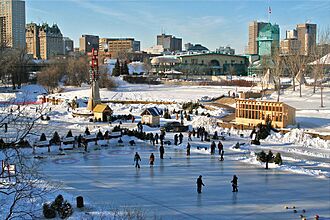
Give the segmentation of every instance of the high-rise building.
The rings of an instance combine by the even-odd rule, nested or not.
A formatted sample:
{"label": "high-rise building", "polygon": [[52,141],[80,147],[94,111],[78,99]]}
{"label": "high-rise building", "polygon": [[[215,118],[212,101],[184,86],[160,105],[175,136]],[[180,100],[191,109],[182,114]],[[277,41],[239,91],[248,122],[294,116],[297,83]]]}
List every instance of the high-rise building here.
{"label": "high-rise building", "polygon": [[[26,46],[27,54],[31,54],[35,59],[48,59],[54,56],[66,54],[65,50],[68,46],[69,48],[70,40],[67,39],[65,41],[59,28],[56,24],[50,26],[46,23],[39,25],[35,23],[31,23],[26,25]],[[73,41],[72,40],[71,51],[73,48]]]}
{"label": "high-rise building", "polygon": [[286,38],[280,42],[280,50],[282,54],[299,54],[300,52],[300,46],[301,48],[300,42],[297,37],[297,30],[295,29],[291,30],[287,30],[286,33]]}
{"label": "high-rise building", "polygon": [[69,54],[69,53],[74,51],[74,41],[71,39],[67,37],[63,37],[63,47],[64,51],[63,54],[65,55]]}
{"label": "high-rise building", "polygon": [[180,38],[176,38],[176,37],[171,35],[161,34],[162,35],[157,35],[157,45],[161,45],[165,48],[163,49],[166,50],[173,52],[178,51],[182,51],[182,39]]}
{"label": "high-rise building", "polygon": [[40,26],[35,23],[31,23],[26,25],[26,48],[27,54],[30,54],[33,58],[38,59],[40,58],[40,45],[39,34],[39,30]]}
{"label": "high-rise building", "polygon": [[250,23],[249,24],[249,35],[248,48],[247,53],[250,54],[259,54],[258,39],[259,33],[261,29],[267,25],[267,23],[263,22],[254,21]]}
{"label": "high-rise building", "polygon": [[291,30],[287,30],[286,33],[286,39],[297,39],[297,30],[295,29]]}
{"label": "high-rise building", "polygon": [[303,55],[309,55],[316,47],[316,40],[317,26],[316,24],[312,24],[307,23],[303,24],[298,24],[296,30],[297,28],[297,37],[300,42],[301,47],[300,48],[300,53]]}
{"label": "high-rise building", "polygon": [[140,41],[137,41],[133,38],[110,38],[108,42],[108,48],[109,52],[114,53],[123,51],[128,52],[135,52],[140,51]]}
{"label": "high-rise building", "polygon": [[108,44],[110,40],[110,38],[100,38],[99,41],[99,52],[107,52],[109,51]]}
{"label": "high-rise building", "polygon": [[280,46],[282,55],[283,54],[299,54],[300,52],[301,45],[299,40],[295,38],[288,38],[290,39],[285,39],[281,41]]}
{"label": "high-rise building", "polygon": [[0,0],[0,43],[8,47],[21,48],[25,48],[26,41],[25,38],[25,2],[22,0]]}
{"label": "high-rise building", "polygon": [[271,56],[276,52],[278,51],[280,44],[280,30],[279,25],[275,24],[273,26],[271,23],[267,23],[259,30],[258,39],[257,37],[258,45],[258,55],[261,56]]}
{"label": "high-rise building", "polygon": [[80,45],[79,46],[79,51],[84,53],[88,53],[92,52],[92,48],[99,50],[99,36],[91,35],[82,35],[79,40]]}
{"label": "high-rise building", "polygon": [[63,36],[60,30],[56,24],[50,26],[46,23],[45,23],[40,26],[39,30],[40,50],[40,58],[43,59],[48,59],[54,56],[61,55],[63,55]]}

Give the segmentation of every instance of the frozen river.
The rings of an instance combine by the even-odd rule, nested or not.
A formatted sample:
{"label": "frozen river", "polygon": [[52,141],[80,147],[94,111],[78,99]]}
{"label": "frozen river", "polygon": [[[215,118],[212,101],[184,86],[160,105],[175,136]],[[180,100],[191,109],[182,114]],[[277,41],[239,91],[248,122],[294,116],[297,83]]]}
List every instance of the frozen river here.
{"label": "frozen river", "polygon": [[[234,152],[226,152],[225,162],[219,161],[217,156],[199,154],[193,151],[191,156],[187,157],[184,150],[166,148],[165,159],[159,160],[158,148],[139,142],[136,147],[120,147],[115,145],[85,154],[77,153],[59,157],[48,158],[43,165],[43,170],[51,180],[61,182],[64,190],[75,196],[82,195],[87,202],[104,211],[114,207],[135,207],[144,209],[149,217],[157,216],[163,219],[274,219],[299,219],[303,209],[307,210],[305,216],[309,219],[318,214],[325,219],[330,219],[330,179],[296,174],[272,169],[268,170],[231,159]],[[196,178],[202,174],[205,186],[201,195],[196,193]],[[239,192],[233,194],[230,181],[235,173],[238,177]],[[133,164],[133,158],[136,151],[140,153],[142,160],[140,169],[136,169]],[[156,159],[154,167],[150,167],[148,163],[151,152],[155,153]],[[284,209],[285,206],[295,206],[299,213],[294,213],[292,209]]]}

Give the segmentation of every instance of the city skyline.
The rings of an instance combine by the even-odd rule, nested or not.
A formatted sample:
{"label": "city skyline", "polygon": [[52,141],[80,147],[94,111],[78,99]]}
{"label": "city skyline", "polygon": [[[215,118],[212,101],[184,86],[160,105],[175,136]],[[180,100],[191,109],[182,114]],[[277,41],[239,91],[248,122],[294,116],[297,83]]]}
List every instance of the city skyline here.
{"label": "city skyline", "polygon": [[164,30],[166,34],[170,34],[183,39],[183,43],[199,43],[213,50],[221,46],[231,46],[239,53],[243,53],[248,41],[248,23],[254,20],[268,21],[268,7],[270,6],[272,12],[270,22],[279,24],[281,32],[281,39],[285,38],[285,31],[295,28],[297,24],[309,21],[318,24],[320,31],[328,25],[325,21],[330,20],[328,12],[330,8],[329,2],[320,0],[316,1],[292,1],[288,2],[282,1],[228,1],[224,0],[202,1],[157,1],[147,0],[149,1],[83,0],[53,1],[44,2],[36,0],[26,0],[27,23],[32,22],[43,23],[41,22],[57,23],[65,36],[70,36],[74,41],[77,48],[79,44],[79,37],[83,34],[93,34],[102,37],[132,37],[141,42],[141,50],[156,45],[156,36]]}

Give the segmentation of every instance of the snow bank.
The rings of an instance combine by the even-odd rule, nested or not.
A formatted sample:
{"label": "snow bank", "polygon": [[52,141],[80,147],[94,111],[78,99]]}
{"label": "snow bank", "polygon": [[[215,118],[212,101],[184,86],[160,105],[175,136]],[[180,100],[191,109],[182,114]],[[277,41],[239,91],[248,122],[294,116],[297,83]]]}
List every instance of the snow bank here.
{"label": "snow bank", "polygon": [[266,141],[273,142],[277,142],[293,144],[299,145],[321,149],[329,149],[330,151],[330,141],[319,139],[321,138],[314,138],[310,135],[305,133],[305,131],[301,129],[294,129],[284,135],[278,133],[274,133],[269,136],[266,140]]}
{"label": "snow bank", "polygon": [[217,124],[218,119],[209,117],[205,116],[197,116],[195,117],[194,117],[191,123],[191,125],[195,128],[202,126],[200,127],[206,127],[204,128],[208,131],[212,131],[214,130],[218,127]]}

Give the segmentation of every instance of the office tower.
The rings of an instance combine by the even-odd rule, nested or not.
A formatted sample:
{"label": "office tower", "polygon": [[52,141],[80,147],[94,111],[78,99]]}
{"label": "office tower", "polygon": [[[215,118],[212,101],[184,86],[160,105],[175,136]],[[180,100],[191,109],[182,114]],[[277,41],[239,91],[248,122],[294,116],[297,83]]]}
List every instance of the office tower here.
{"label": "office tower", "polygon": [[316,46],[316,40],[317,26],[316,24],[312,24],[306,23],[304,24],[298,24],[296,30],[297,28],[297,37],[300,42],[301,47],[300,48],[300,53],[303,55],[308,55],[315,50]]}
{"label": "office tower", "polygon": [[79,47],[79,51],[84,53],[88,53],[92,52],[92,48],[99,50],[99,36],[91,35],[82,35],[82,37],[80,37],[79,43],[80,43]]}
{"label": "office tower", "polygon": [[248,50],[248,54],[259,54],[258,47],[258,41],[257,41],[259,34],[260,30],[268,24],[264,22],[252,21],[254,22],[249,23],[249,33]]}
{"label": "office tower", "polygon": [[162,35],[157,35],[157,45],[162,45],[164,49],[172,52],[178,51],[182,51],[182,39],[180,38],[176,38],[176,37],[171,35],[161,34]]}

